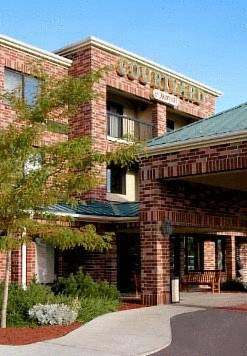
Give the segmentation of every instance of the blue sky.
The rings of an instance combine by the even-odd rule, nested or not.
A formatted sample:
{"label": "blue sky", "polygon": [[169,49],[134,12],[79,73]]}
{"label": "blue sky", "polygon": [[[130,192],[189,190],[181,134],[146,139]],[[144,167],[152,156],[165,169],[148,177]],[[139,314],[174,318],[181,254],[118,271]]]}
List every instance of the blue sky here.
{"label": "blue sky", "polygon": [[53,50],[61,47],[68,43],[75,42],[89,35],[93,35],[157,62],[220,90],[224,92],[224,96],[218,99],[217,111],[223,110],[247,100],[246,82],[247,78],[247,48],[246,44],[247,32],[247,0],[241,0],[126,0],[122,1],[110,0],[44,0],[40,1],[30,0],[8,0],[1,3],[0,22],[0,33],[7,35],[47,50]]}

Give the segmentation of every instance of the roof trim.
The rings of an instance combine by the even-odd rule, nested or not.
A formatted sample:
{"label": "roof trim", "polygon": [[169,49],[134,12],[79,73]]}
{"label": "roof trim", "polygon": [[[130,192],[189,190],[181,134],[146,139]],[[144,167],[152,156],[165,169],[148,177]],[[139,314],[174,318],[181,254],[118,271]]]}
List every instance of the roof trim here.
{"label": "roof trim", "polygon": [[5,46],[19,50],[43,59],[45,59],[56,64],[66,67],[70,67],[72,63],[73,62],[69,59],[53,53],[25,43],[12,38],[4,35],[0,34],[0,45]]}
{"label": "roof trim", "polygon": [[200,137],[200,138],[183,141],[169,144],[170,143],[147,147],[147,155],[154,155],[170,153],[183,150],[188,150],[215,145],[221,145],[219,144],[229,143],[240,142],[247,139],[247,131],[243,132],[244,131],[236,131],[236,132],[229,134],[215,135],[205,138]]}
{"label": "roof trim", "polygon": [[146,65],[156,70],[159,70],[173,76],[190,84],[197,86],[206,91],[212,95],[217,97],[222,95],[222,92],[193,79],[159,64],[156,63],[143,57],[107,42],[92,36],[89,36],[83,40],[78,42],[73,43],[69,45],[54,51],[54,53],[65,56],[73,53],[79,49],[83,48],[89,45],[95,46],[106,51],[119,55],[125,56],[125,57],[139,62],[144,65]]}
{"label": "roof trim", "polygon": [[113,222],[120,222],[118,223],[125,222],[137,222],[139,219],[139,217],[118,217],[106,216],[88,215],[73,213],[52,212],[51,212],[49,211],[45,213],[48,213],[55,216],[69,217],[79,219],[85,221],[91,221],[108,223]]}

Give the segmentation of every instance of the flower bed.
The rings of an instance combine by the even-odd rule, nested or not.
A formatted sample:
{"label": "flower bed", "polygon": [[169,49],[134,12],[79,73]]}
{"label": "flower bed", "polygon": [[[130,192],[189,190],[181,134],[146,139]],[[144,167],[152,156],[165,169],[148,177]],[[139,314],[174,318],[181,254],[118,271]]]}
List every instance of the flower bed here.
{"label": "flower bed", "polygon": [[30,327],[9,327],[5,329],[0,329],[0,345],[24,345],[51,339],[61,337],[74,330],[81,326],[81,323],[77,322],[66,326],[57,325],[51,326],[41,326],[32,328]]}

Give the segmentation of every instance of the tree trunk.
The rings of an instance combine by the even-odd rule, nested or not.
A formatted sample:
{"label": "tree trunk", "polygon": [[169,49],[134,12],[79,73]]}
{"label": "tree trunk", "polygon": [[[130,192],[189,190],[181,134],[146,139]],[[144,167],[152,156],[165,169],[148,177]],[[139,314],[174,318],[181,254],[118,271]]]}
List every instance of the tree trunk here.
{"label": "tree trunk", "polygon": [[3,297],[1,313],[1,328],[6,328],[7,310],[8,299],[9,281],[11,269],[11,251],[7,251],[6,254],[6,264],[5,279],[4,284]]}

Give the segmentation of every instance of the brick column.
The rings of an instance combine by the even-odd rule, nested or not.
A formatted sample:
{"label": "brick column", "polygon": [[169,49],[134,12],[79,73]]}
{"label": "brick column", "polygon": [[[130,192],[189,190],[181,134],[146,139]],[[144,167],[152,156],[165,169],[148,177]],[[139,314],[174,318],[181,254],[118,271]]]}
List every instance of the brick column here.
{"label": "brick column", "polygon": [[215,246],[215,241],[214,241],[206,240],[208,241],[204,241],[204,269],[207,270],[214,270],[216,269],[216,265]]}
{"label": "brick column", "polygon": [[31,242],[31,243],[27,245],[27,284],[29,284],[36,275],[36,246],[35,242]]}
{"label": "brick column", "polygon": [[109,282],[109,283],[114,285],[117,286],[117,246],[116,239],[115,236],[111,243],[111,248],[108,250],[107,251],[105,255],[105,278],[103,278]]}
{"label": "brick column", "polygon": [[153,130],[153,136],[155,137],[163,135],[166,131],[166,105],[158,102],[153,102],[152,107],[152,124],[154,125]]}
{"label": "brick column", "polygon": [[147,180],[147,176],[142,174],[140,197],[141,204],[140,219],[141,247],[141,282],[142,302],[147,305],[165,304],[170,302],[170,245],[169,236],[164,236],[161,229],[164,207],[163,208],[164,195],[162,183],[158,182],[155,180]]}
{"label": "brick column", "polygon": [[[86,135],[92,138],[95,149],[103,153],[106,152],[107,146],[107,120],[106,107],[107,93],[106,78],[104,77],[98,83],[94,85],[94,89],[97,94],[96,98],[88,103],[83,104],[78,114],[69,120],[70,129],[69,138],[70,139],[81,137]],[[104,64],[104,60],[99,50],[94,48],[86,48],[75,54],[73,59],[73,63],[69,71],[69,75],[76,76],[83,75],[93,70],[101,68]],[[101,178],[100,185],[91,191],[81,196],[82,199],[89,200],[106,200],[106,167],[102,165],[92,168],[93,174]]]}
{"label": "brick column", "polygon": [[14,282],[21,283],[22,275],[22,259],[21,248],[20,248],[17,250],[12,251],[11,256],[11,281]]}
{"label": "brick column", "polygon": [[225,258],[226,268],[227,279],[232,279],[236,278],[236,252],[235,247],[236,249],[235,240],[235,236],[228,236],[230,237],[226,237],[226,254]]}

